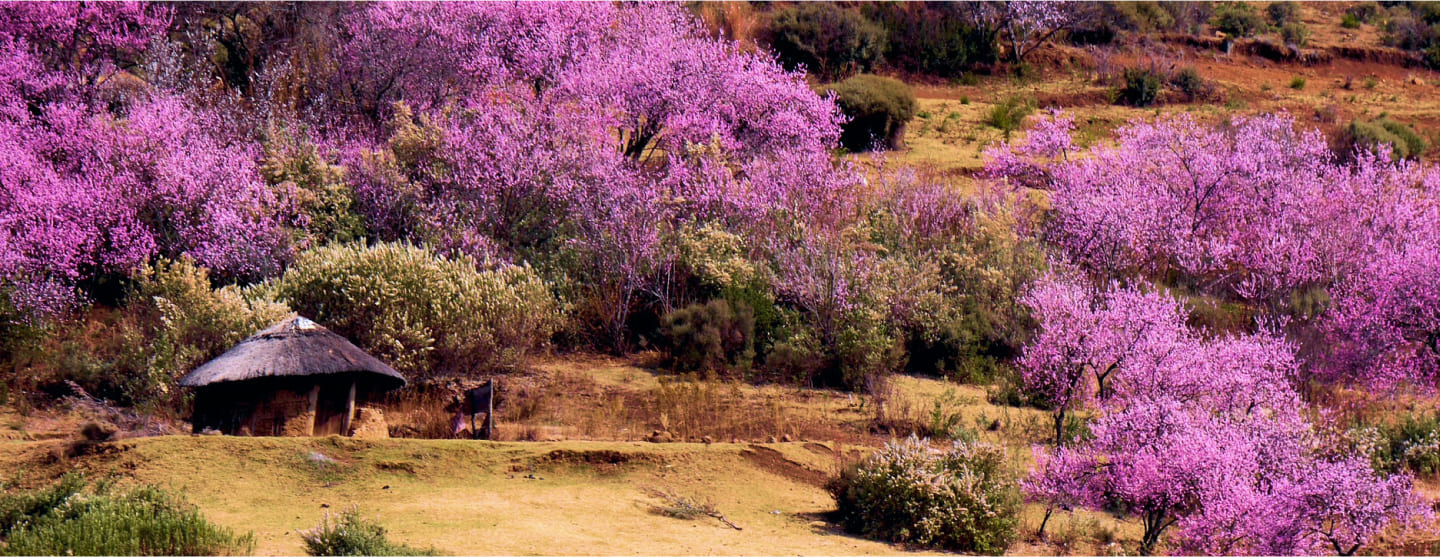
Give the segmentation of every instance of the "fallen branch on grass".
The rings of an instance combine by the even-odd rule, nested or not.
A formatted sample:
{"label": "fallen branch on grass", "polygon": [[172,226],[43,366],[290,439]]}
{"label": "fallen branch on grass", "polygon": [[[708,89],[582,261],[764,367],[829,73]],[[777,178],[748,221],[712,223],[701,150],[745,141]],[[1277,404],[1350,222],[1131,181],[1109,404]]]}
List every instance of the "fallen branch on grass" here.
{"label": "fallen branch on grass", "polygon": [[689,520],[694,520],[704,516],[711,517],[736,530],[744,530],[728,519],[714,507],[713,502],[685,496],[668,489],[656,488],[643,488],[642,491],[647,495],[662,500],[665,504],[651,505],[650,512],[674,518]]}

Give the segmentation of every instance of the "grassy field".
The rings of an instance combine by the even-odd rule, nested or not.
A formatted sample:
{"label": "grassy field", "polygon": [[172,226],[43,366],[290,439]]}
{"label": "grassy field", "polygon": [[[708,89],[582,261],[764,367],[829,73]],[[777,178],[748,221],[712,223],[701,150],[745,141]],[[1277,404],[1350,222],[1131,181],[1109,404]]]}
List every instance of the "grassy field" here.
{"label": "grassy field", "polygon": [[[28,421],[10,413],[3,417],[7,441],[0,441],[1,476],[11,486],[44,486],[63,473],[79,470],[94,478],[116,478],[123,484],[152,484],[178,492],[218,524],[256,533],[259,554],[294,554],[303,551],[298,531],[314,527],[326,515],[353,507],[384,525],[393,541],[460,554],[887,554],[912,552],[909,548],[852,537],[825,520],[834,503],[823,486],[843,462],[858,459],[891,434],[862,429],[875,421],[875,400],[863,396],[867,410],[843,410],[862,405],[862,396],[818,396],[803,389],[725,384],[742,401],[771,401],[766,411],[791,422],[808,421],[788,442],[768,442],[768,438],[679,443],[605,440],[599,424],[584,434],[574,427],[554,429],[567,440],[548,442],[490,442],[458,440],[169,436],[118,440],[91,455],[74,456],[58,428],[67,420]],[[931,378],[899,376],[883,404],[892,424],[923,428],[937,415],[983,438],[1008,445],[1015,471],[1029,468],[1029,441],[1043,435],[1043,413],[989,404],[984,389]],[[1138,537],[1138,523],[1084,512],[1051,520],[1052,541],[1066,546],[1015,543],[1012,553],[1064,551],[1114,552],[1100,542]],[[573,386],[578,376],[642,399],[661,385],[655,373],[618,361],[550,361],[537,372],[537,390],[550,380]],[[671,518],[656,511],[667,502],[650,494],[659,490],[711,504],[742,531],[707,516],[694,521]],[[531,423],[513,427],[541,427],[549,421],[616,425],[573,410],[561,415],[538,412]],[[1036,529],[1044,510],[1034,506],[1025,510],[1025,533]],[[810,437],[827,431],[853,433],[824,438]],[[766,404],[740,405],[741,409],[767,408]]]}

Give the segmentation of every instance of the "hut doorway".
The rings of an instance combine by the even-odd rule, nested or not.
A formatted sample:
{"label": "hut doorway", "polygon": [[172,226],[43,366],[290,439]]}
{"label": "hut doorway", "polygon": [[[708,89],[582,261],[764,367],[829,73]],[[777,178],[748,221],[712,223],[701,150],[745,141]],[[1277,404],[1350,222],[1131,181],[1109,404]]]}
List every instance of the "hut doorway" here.
{"label": "hut doorway", "polygon": [[354,409],[355,385],[354,381],[326,381],[316,386],[317,394],[315,424],[312,434],[317,436],[336,435],[347,435]]}

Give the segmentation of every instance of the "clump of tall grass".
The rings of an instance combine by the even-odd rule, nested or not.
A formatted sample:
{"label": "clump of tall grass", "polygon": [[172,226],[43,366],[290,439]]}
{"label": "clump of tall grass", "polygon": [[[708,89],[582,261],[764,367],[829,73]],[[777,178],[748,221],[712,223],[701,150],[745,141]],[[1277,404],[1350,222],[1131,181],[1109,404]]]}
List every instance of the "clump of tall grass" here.
{"label": "clump of tall grass", "polygon": [[355,507],[343,512],[338,520],[332,524],[328,511],[320,526],[300,533],[307,554],[314,556],[397,556],[420,555],[441,555],[435,548],[420,549],[389,541],[384,528],[379,523],[363,518]]}
{"label": "clump of tall grass", "polygon": [[101,483],[87,490],[86,482],[79,475],[69,475],[50,488],[0,496],[0,537],[4,542],[0,555],[228,555],[253,553],[255,543],[252,533],[237,535],[230,530],[210,523],[195,509],[157,488],[142,487],[126,492],[116,491],[111,484]]}

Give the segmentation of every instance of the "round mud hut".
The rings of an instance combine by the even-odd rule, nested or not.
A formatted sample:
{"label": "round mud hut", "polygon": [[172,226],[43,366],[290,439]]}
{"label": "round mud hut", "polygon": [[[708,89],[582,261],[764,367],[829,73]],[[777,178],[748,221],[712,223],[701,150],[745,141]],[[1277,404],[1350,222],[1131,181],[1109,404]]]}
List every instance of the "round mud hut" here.
{"label": "round mud hut", "polygon": [[196,434],[210,430],[232,435],[269,436],[354,435],[372,437],[385,437],[385,426],[379,410],[362,408],[357,421],[357,405],[377,400],[382,393],[402,387],[407,383],[400,373],[338,335],[308,319],[294,316],[255,334],[213,360],[193,370],[179,381],[181,386],[195,389],[192,423]]}

